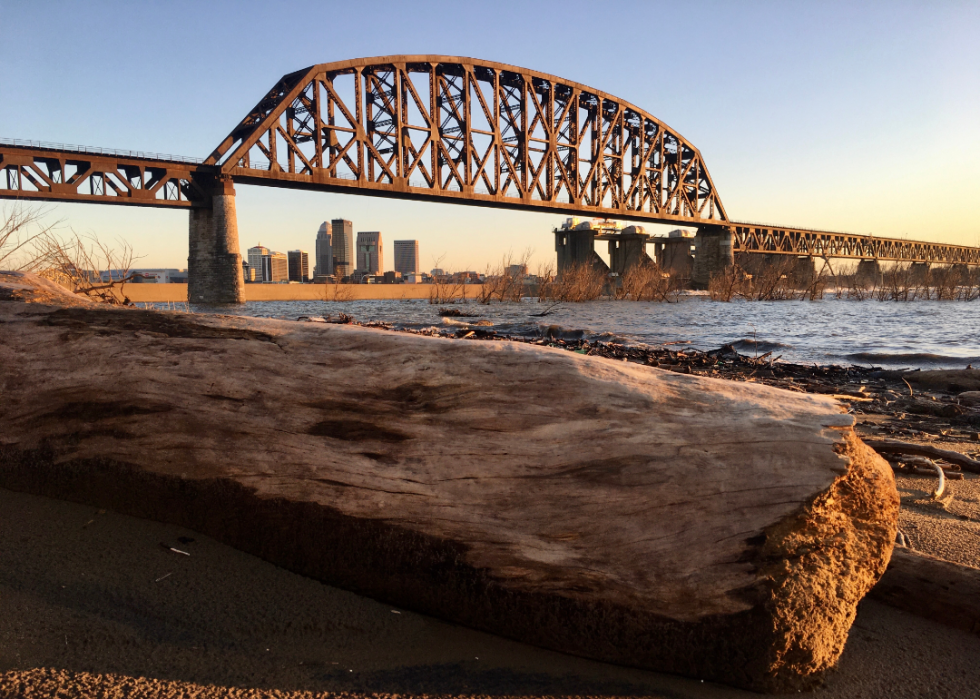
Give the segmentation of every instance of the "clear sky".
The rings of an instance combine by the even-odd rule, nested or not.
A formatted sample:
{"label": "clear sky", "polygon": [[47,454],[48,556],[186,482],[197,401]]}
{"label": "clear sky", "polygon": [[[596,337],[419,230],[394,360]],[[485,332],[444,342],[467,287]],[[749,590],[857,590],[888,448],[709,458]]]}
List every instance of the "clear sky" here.
{"label": "clear sky", "polygon": [[[525,66],[593,86],[638,105],[676,129],[699,148],[730,216],[734,219],[977,245],[980,239],[980,2],[580,2],[576,1],[415,2],[219,2],[170,0],[166,2],[33,2],[0,0],[0,136],[205,157],[281,75],[320,62],[402,53],[464,55]],[[382,230],[391,268],[391,239],[418,238],[424,269],[442,255],[445,267],[482,269],[510,250],[534,249],[534,263],[554,260],[552,230],[562,216],[240,186],[237,199],[242,249],[260,242],[275,249],[312,249],[319,222],[336,217],[352,219],[355,230]],[[77,231],[128,240],[143,258],[139,266],[187,267],[187,212],[61,203],[49,214]]]}

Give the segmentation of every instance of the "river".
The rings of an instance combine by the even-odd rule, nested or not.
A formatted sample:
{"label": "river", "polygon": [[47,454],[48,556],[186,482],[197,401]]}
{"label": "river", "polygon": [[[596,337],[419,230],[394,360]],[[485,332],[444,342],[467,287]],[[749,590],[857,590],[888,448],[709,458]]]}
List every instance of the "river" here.
{"label": "river", "polygon": [[[215,312],[284,319],[345,313],[362,322],[381,321],[399,328],[440,328],[447,329],[482,318],[492,322],[496,332],[534,338],[550,332],[564,337],[652,345],[672,343],[678,348],[712,349],[731,343],[744,354],[771,352],[785,361],[867,365],[889,368],[965,368],[969,363],[980,369],[980,302],[948,302],[938,301],[890,302],[829,299],[814,301],[714,302],[701,295],[682,296],[677,303],[606,301],[561,304],[556,307],[534,301],[485,305],[473,303],[451,306],[474,316],[469,318],[440,318],[439,307],[422,300],[406,300],[250,302],[234,309],[191,306],[195,313]],[[535,316],[550,308],[546,317]]]}

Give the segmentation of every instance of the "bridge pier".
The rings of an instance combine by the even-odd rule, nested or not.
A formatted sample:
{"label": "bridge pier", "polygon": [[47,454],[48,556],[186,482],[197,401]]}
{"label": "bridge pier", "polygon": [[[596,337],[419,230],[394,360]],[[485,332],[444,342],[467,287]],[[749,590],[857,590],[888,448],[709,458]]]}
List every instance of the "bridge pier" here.
{"label": "bridge pier", "polygon": [[628,233],[631,227],[608,242],[608,249],[610,260],[610,270],[622,276],[629,269],[635,266],[654,262],[646,252],[646,245],[649,239],[648,235],[641,233]]}
{"label": "bridge pier", "polygon": [[927,262],[913,262],[910,267],[910,274],[911,280],[915,283],[924,283],[928,278],[931,265]]}
{"label": "bridge pier", "polygon": [[864,259],[859,262],[855,275],[856,279],[864,281],[869,281],[877,284],[882,282],[882,268],[880,262],[875,259]]}
{"label": "bridge pier", "polygon": [[555,230],[555,247],[557,254],[557,276],[561,277],[564,271],[572,267],[584,265],[592,265],[599,266],[608,272],[608,267],[595,251],[595,240],[596,232],[590,228],[579,228],[564,228]]}
{"label": "bridge pier", "polygon": [[242,260],[240,252],[234,186],[229,178],[211,184],[209,189],[211,196],[210,206],[191,209],[189,217],[188,297],[189,303],[218,304],[240,304],[245,302]]}
{"label": "bridge pier", "polygon": [[810,286],[817,276],[815,259],[810,256],[796,258],[792,272],[791,280],[797,288],[806,288]]}
{"label": "bridge pier", "polygon": [[723,274],[734,266],[733,233],[728,227],[711,225],[700,228],[694,238],[695,254],[692,272],[692,283],[695,289],[707,289],[710,281],[715,276]]}
{"label": "bridge pier", "polygon": [[654,254],[657,263],[663,271],[669,274],[674,278],[689,280],[691,279],[694,258],[692,254],[693,237],[679,236],[677,237],[657,238],[654,244]]}

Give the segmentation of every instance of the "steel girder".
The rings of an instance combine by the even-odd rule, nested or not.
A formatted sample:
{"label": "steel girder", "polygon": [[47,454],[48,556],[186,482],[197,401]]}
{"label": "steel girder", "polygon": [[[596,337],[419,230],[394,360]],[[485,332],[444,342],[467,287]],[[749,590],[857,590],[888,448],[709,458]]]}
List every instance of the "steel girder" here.
{"label": "steel girder", "polygon": [[878,260],[882,261],[925,262],[941,264],[959,264],[980,265],[980,248],[848,234],[735,223],[728,227],[733,233],[733,248],[735,252],[803,256]]}
{"label": "steel girder", "polygon": [[725,221],[726,213],[698,150],[680,135],[641,109],[600,91],[546,74],[498,63],[449,56],[390,56],[318,65],[283,77],[204,162],[239,182],[568,213],[689,224]]}
{"label": "steel girder", "polygon": [[37,145],[11,145],[0,142],[0,198],[58,201],[77,201],[163,207],[188,208],[205,204],[205,196],[192,177],[200,166],[195,162],[158,159],[140,154],[120,154],[99,149],[69,149]]}

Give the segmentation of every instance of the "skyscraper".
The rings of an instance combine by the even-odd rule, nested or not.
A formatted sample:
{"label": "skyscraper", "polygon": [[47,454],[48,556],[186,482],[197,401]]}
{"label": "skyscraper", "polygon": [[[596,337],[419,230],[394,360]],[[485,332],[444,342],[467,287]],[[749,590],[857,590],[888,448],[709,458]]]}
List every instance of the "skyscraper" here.
{"label": "skyscraper", "polygon": [[270,253],[269,249],[260,244],[247,250],[249,268],[254,270],[254,281],[257,282],[271,281],[271,270],[268,277],[266,275],[268,265],[264,262]]}
{"label": "skyscraper", "polygon": [[295,250],[287,252],[288,268],[288,277],[290,282],[306,282],[310,280],[309,260],[309,256],[308,252],[300,250]]}
{"label": "skyscraper", "polygon": [[418,274],[419,270],[419,263],[418,240],[397,240],[393,242],[394,250],[394,271],[399,272],[403,275],[410,274]]}
{"label": "skyscraper", "polygon": [[352,226],[352,222],[342,219],[335,219],[331,221],[332,233],[333,274],[341,278],[352,274],[355,266],[354,247],[354,240]]}
{"label": "skyscraper", "polygon": [[332,236],[330,228],[330,223],[324,221],[319,228],[316,238],[315,259],[314,258],[315,271],[315,275],[325,276],[334,274],[334,269],[332,243]]}
{"label": "skyscraper", "polygon": [[373,232],[357,232],[357,271],[362,274],[375,275],[383,273],[383,257],[381,233],[377,231]]}
{"label": "skyscraper", "polygon": [[265,258],[269,260],[269,274],[264,281],[269,281],[276,283],[288,281],[289,277],[288,270],[288,258],[286,254],[273,251]]}

